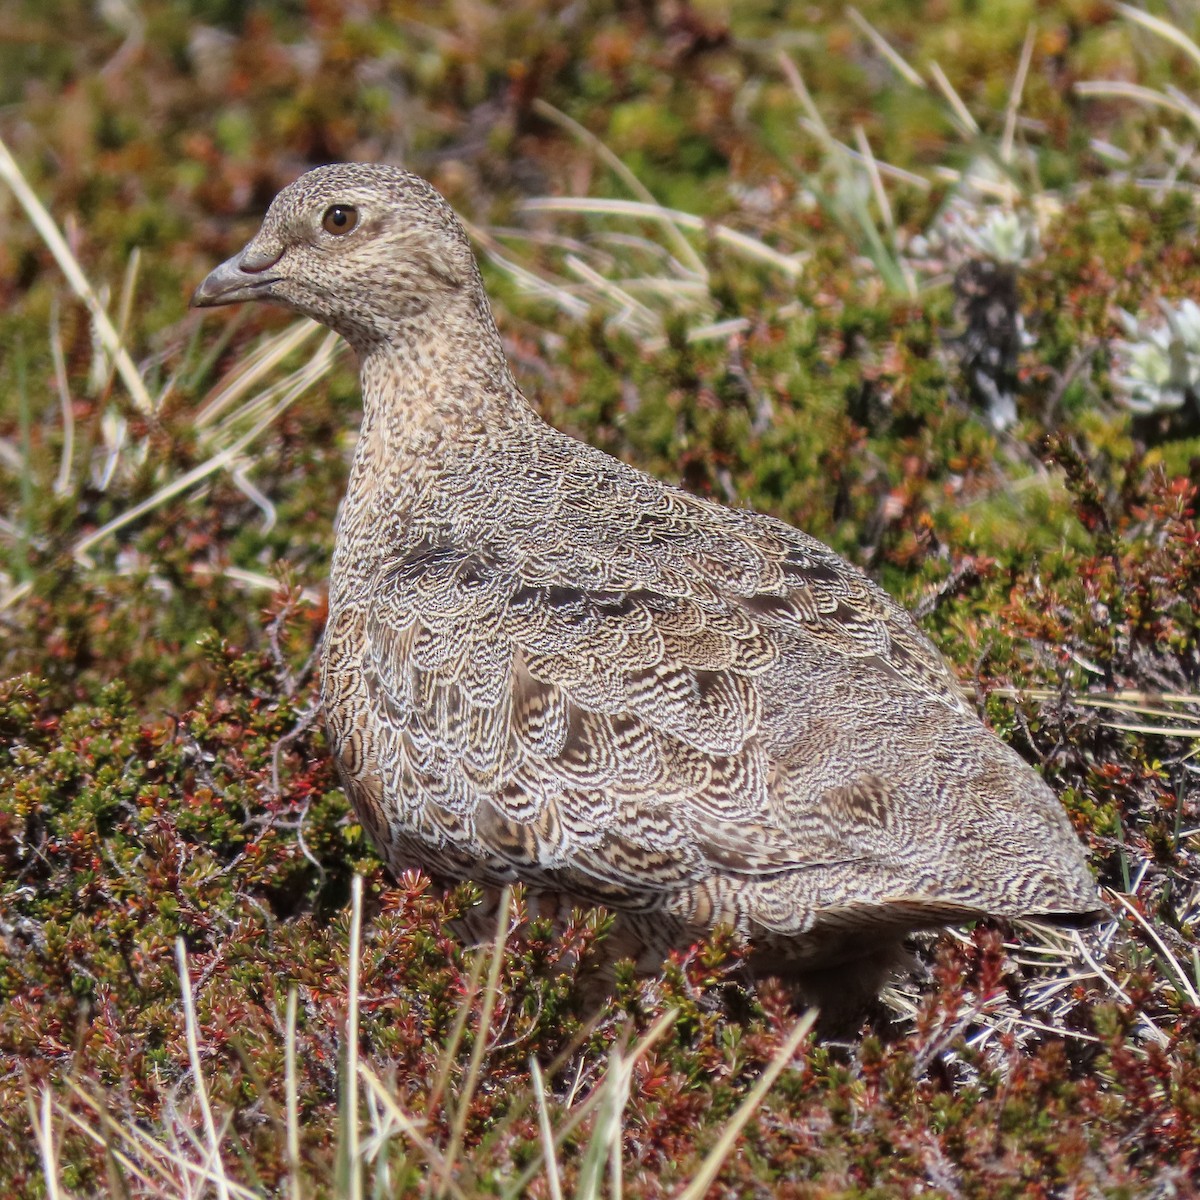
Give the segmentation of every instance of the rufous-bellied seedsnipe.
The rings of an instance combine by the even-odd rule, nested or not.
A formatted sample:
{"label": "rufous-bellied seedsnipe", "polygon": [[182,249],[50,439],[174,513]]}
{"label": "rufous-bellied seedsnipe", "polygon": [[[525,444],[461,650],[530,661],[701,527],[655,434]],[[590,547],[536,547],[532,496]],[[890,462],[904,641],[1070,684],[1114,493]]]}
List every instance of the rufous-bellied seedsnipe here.
{"label": "rufous-bellied seedsnipe", "polygon": [[686,494],[548,426],[530,408],[511,374],[465,230],[431,185],[398,167],[345,164],[313,169],[278,194],[252,242],[199,285],[197,306],[266,300],[311,317],[343,335],[359,356],[364,415],[332,559],[321,700],[339,772],[361,821],[394,871],[420,866],[439,881],[523,882],[544,906],[603,903],[617,915],[613,944],[653,971],[665,954],[724,922],[748,942],[751,966],[848,994],[875,987],[907,932],[988,915],[1081,920],[1100,907],[1081,845],[1048,785],[980,722],[943,659],[902,608],[831,549],[776,519]]}

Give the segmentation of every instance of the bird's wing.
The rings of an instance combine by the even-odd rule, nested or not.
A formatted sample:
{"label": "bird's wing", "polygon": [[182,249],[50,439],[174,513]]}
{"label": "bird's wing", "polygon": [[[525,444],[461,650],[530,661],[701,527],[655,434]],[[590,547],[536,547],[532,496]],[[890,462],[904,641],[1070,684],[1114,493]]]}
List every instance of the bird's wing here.
{"label": "bird's wing", "polygon": [[753,513],[738,513],[745,541],[757,550],[768,567],[742,602],[765,624],[797,633],[805,642],[850,659],[887,677],[886,686],[927,695],[960,712],[972,711],[958,681],[939,652],[915,624],[910,614],[861,572],[817,540],[774,519]]}
{"label": "bird's wing", "polygon": [[759,627],[795,634],[812,651],[850,660],[854,668],[882,673],[881,686],[931,697],[959,712],[972,711],[946,662],[902,607],[863,574],[822,543],[776,519],[749,511],[737,511],[668,486],[598,452],[575,444],[563,459],[563,474],[554,512],[554,525],[588,583],[624,590],[641,581],[662,592],[736,606]]}
{"label": "bird's wing", "polygon": [[562,579],[552,582],[452,545],[426,546],[388,565],[377,578],[368,612],[366,678],[378,721],[387,734],[381,770],[426,840],[447,840],[482,850],[526,878],[586,877],[601,896],[670,890],[717,870],[751,876],[852,860],[839,838],[818,831],[802,845],[782,833],[772,817],[773,766],[759,736],[763,713],[757,679],[779,661],[779,638],[748,605],[645,588],[620,591]]}

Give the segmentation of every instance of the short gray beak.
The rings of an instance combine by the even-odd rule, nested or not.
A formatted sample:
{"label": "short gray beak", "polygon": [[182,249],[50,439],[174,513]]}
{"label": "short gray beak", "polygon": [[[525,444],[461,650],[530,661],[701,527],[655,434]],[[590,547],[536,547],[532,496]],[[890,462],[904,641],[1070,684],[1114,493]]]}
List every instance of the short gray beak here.
{"label": "short gray beak", "polygon": [[279,277],[268,270],[277,264],[282,256],[282,251],[274,253],[251,249],[252,243],[239,253],[214,269],[197,288],[191,300],[192,307],[212,307],[262,298],[272,284],[278,281]]}

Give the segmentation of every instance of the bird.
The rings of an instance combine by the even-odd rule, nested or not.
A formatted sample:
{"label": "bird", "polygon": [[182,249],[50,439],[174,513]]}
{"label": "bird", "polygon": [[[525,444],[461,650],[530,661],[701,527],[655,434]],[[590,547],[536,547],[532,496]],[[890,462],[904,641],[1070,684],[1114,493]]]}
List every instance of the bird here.
{"label": "bird", "polygon": [[266,301],[312,318],[340,334],[357,355],[364,410],[332,553],[319,691],[333,759],[358,818],[394,874],[418,868],[445,885],[471,879],[492,894],[519,882],[543,912],[565,916],[573,906],[605,906],[613,915],[612,945],[646,975],[718,927],[734,931],[754,972],[786,978],[827,1001],[875,993],[894,969],[910,934],[990,917],[1085,924],[1102,910],[1083,845],[1047,782],[983,724],[945,659],[897,601],[826,545],[776,518],[680,490],[554,428],[533,411],[513,376],[467,233],[447,201],[424,179],[398,166],[348,163],[312,168],[276,195],[252,241],[203,279],[191,302],[199,307]]}

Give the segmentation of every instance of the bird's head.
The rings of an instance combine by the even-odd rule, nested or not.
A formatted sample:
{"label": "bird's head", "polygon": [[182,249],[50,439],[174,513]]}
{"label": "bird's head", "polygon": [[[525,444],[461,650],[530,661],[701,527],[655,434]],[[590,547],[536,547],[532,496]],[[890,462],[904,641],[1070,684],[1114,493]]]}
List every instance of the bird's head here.
{"label": "bird's head", "polygon": [[311,317],[343,335],[361,353],[403,337],[405,329],[425,319],[444,320],[480,283],[466,231],[443,198],[426,181],[398,167],[362,164],[339,164],[312,169],[279,193],[270,206],[260,230],[240,252],[213,270],[193,294],[192,305],[206,307],[264,299]]}

